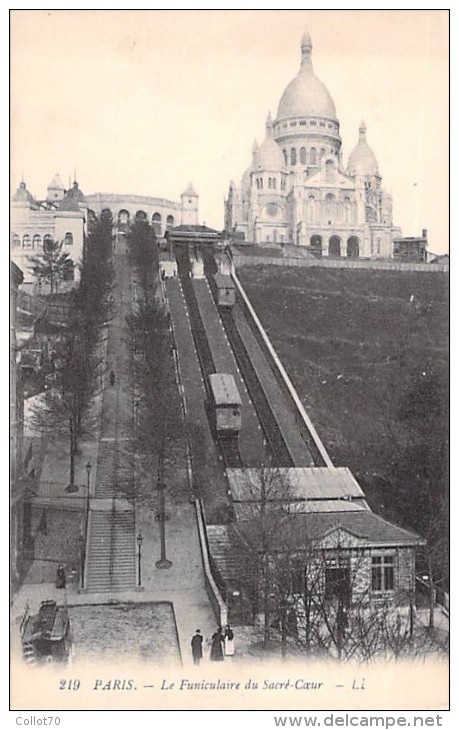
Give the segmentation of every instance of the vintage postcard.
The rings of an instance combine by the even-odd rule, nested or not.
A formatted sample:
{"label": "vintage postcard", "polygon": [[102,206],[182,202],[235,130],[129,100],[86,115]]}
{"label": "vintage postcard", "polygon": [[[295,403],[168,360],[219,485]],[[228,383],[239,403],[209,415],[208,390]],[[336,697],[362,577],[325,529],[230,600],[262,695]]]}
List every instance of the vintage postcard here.
{"label": "vintage postcard", "polygon": [[352,711],[426,711],[433,726],[449,706],[449,561],[448,310],[449,11],[443,10],[15,10],[11,11],[10,448],[11,709],[16,710],[269,710],[306,714],[321,711],[324,726],[352,724]]}

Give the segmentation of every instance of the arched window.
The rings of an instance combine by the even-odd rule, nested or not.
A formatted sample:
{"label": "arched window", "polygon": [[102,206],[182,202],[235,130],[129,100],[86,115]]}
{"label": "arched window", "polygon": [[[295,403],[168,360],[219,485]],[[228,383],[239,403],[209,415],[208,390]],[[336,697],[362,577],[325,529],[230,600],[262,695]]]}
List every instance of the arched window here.
{"label": "arched window", "polygon": [[262,177],[259,179],[260,183],[260,189],[263,189],[263,179]]}
{"label": "arched window", "polygon": [[310,164],[312,165],[316,165],[317,163],[317,151],[315,147],[312,147],[310,150]]}
{"label": "arched window", "polygon": [[135,215],[135,220],[138,221],[147,221],[147,214],[142,210],[138,210]]}
{"label": "arched window", "polygon": [[329,193],[325,197],[325,213],[326,223],[330,224],[334,218],[334,198],[333,194]]}
{"label": "arched window", "polygon": [[322,237],[319,235],[313,235],[310,239],[310,250],[313,255],[317,258],[322,258]]}
{"label": "arched window", "polygon": [[53,239],[51,235],[50,234],[46,234],[43,239],[43,247],[45,250],[49,248],[53,245]]}
{"label": "arched window", "polygon": [[124,227],[128,225],[130,220],[130,215],[128,211],[123,209],[119,211],[118,218],[118,225]]}
{"label": "arched window", "polygon": [[350,223],[351,215],[351,205],[349,197],[345,197],[344,200],[344,221],[345,225]]}
{"label": "arched window", "polygon": [[377,238],[376,241],[376,250],[377,254],[380,254],[381,252],[381,238]]}
{"label": "arched window", "polygon": [[166,226],[167,230],[169,230],[174,227],[174,223],[175,223],[173,215],[168,215],[166,221]]}
{"label": "arched window", "polygon": [[355,236],[351,236],[347,242],[347,256],[351,258],[359,258],[359,239]]}
{"label": "arched window", "polygon": [[272,183],[274,184],[272,185],[275,190],[277,187],[277,179],[275,178],[273,178]]}
{"label": "arched window", "polygon": [[110,209],[106,208],[101,211],[101,220],[111,223],[113,218],[112,212]]}
{"label": "arched window", "polygon": [[309,220],[310,224],[315,222],[315,200],[314,196],[309,196],[308,201]]}
{"label": "arched window", "polygon": [[268,178],[268,188],[272,188],[272,178]]}
{"label": "arched window", "polygon": [[67,246],[72,246],[73,244],[73,234],[70,232],[66,232],[64,240],[64,244]]}
{"label": "arched window", "polygon": [[286,181],[284,176],[282,176],[281,179],[281,189],[284,190],[285,190],[286,185]]}
{"label": "arched window", "polygon": [[329,240],[329,258],[339,258],[341,255],[341,239],[337,236],[331,236]]}
{"label": "arched window", "polygon": [[32,245],[30,237],[30,235],[26,234],[23,237],[22,241],[22,245],[23,249],[30,249]]}
{"label": "arched window", "polygon": [[306,150],[303,146],[300,150],[300,163],[305,165],[307,163],[306,154]]}
{"label": "arched window", "polygon": [[13,234],[12,239],[12,245],[13,247],[17,247],[20,246],[21,242],[20,238],[18,234]]}
{"label": "arched window", "polygon": [[285,165],[287,166],[288,164],[288,154],[286,149],[284,149],[283,152]]}
{"label": "arched window", "polygon": [[155,234],[161,236],[161,228],[162,220],[161,215],[157,212],[153,214],[152,219],[152,223]]}
{"label": "arched window", "polygon": [[329,182],[333,182],[334,176],[334,161],[329,159],[326,162],[326,181]]}
{"label": "arched window", "polygon": [[33,239],[32,248],[35,249],[35,250],[40,248],[41,244],[41,236],[37,234],[36,233],[33,237]]}
{"label": "arched window", "polygon": [[296,165],[297,161],[297,155],[295,147],[290,150],[290,162],[292,166]]}

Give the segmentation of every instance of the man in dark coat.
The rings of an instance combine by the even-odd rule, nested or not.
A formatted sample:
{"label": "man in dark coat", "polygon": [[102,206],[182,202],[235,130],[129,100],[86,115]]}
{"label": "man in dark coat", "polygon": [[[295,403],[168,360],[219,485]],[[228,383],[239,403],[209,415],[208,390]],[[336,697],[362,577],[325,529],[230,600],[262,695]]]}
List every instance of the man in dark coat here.
{"label": "man in dark coat", "polygon": [[223,651],[224,639],[224,635],[221,627],[218,627],[218,630],[213,634],[211,642],[210,661],[223,661],[224,659]]}
{"label": "man in dark coat", "polygon": [[192,638],[191,643],[193,662],[195,665],[199,665],[203,655],[202,645],[203,641],[203,638],[199,629],[197,629],[195,634]]}

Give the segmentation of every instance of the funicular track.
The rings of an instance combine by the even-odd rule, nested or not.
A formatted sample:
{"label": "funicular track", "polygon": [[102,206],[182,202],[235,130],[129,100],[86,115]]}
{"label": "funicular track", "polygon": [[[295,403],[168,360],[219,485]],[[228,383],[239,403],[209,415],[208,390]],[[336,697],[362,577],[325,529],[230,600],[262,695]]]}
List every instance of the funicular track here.
{"label": "funicular track", "polygon": [[[249,393],[255,408],[272,455],[273,465],[280,467],[294,467],[294,463],[255,370],[240,334],[235,323],[231,310],[219,309],[220,316]],[[216,287],[213,275],[217,270],[213,252],[203,247],[203,257],[206,276],[215,301],[217,301]]]}
{"label": "funicular track", "polygon": [[[211,392],[209,381],[209,375],[216,372],[214,361],[203,322],[200,313],[195,293],[190,278],[190,265],[188,244],[175,246],[174,253],[177,261],[179,277],[190,317],[191,329],[203,376],[207,397],[209,398]],[[212,428],[214,437],[219,445],[224,463],[226,468],[241,468],[243,464],[237,437],[218,438],[216,434]]]}

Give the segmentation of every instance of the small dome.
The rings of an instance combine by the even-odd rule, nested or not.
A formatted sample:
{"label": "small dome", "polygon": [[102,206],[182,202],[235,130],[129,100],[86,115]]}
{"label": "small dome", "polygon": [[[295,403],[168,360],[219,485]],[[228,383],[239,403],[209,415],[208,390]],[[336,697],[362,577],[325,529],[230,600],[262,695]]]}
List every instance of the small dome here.
{"label": "small dome", "polygon": [[83,192],[79,189],[78,182],[74,180],[72,187],[67,192],[64,197],[61,201],[59,205],[59,210],[66,211],[79,211],[79,204],[85,200]]}
{"label": "small dome", "polygon": [[27,190],[26,185],[24,181],[22,181],[13,196],[12,199],[13,202],[20,202],[29,203],[35,205],[36,202],[31,193]]}
{"label": "small dome", "polygon": [[370,176],[379,175],[378,164],[375,154],[368,144],[366,137],[366,125],[362,122],[359,131],[359,139],[358,143],[349,156],[348,167],[348,174],[352,176],[358,175],[361,176]]}
{"label": "small dome", "polygon": [[273,138],[273,126],[271,116],[269,113],[266,124],[266,137],[264,141],[257,150],[254,157],[254,168],[257,170],[264,170],[277,171],[284,168],[284,158],[280,148]]}
{"label": "small dome", "polygon": [[287,118],[300,116],[307,117],[317,117],[336,118],[336,109],[332,97],[325,86],[314,73],[311,58],[312,44],[310,36],[306,31],[301,42],[301,65],[299,73],[289,84],[283,94],[279,103],[277,114],[277,121]]}

